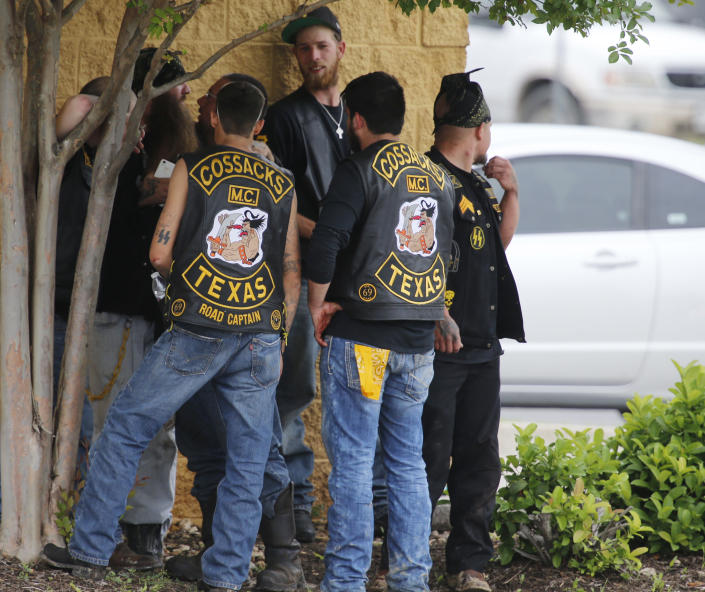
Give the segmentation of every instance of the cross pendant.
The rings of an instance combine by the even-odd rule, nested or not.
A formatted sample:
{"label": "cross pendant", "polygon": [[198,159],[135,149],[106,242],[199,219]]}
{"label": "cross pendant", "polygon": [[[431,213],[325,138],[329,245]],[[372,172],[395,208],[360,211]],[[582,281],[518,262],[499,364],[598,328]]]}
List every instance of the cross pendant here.
{"label": "cross pendant", "polygon": [[344,139],[343,138],[343,131],[341,127],[339,125],[336,130],[336,134],[337,134],[340,140]]}

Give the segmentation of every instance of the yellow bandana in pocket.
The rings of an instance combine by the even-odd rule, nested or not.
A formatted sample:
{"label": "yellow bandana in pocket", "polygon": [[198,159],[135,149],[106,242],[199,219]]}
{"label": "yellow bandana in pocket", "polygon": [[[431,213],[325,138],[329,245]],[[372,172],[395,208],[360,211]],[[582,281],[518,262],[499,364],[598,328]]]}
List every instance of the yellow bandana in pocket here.
{"label": "yellow bandana in pocket", "polygon": [[360,380],[361,394],[367,398],[374,400],[379,400],[385,371],[389,356],[391,350],[371,347],[359,344],[355,344],[354,349],[358,372]]}

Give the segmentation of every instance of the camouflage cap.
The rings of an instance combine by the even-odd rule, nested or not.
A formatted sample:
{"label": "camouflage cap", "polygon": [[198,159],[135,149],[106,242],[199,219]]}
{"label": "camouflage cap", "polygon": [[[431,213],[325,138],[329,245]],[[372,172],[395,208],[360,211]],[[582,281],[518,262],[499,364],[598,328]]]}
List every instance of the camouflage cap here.
{"label": "camouflage cap", "polygon": [[470,75],[481,68],[469,72],[450,74],[443,77],[440,90],[434,102],[434,134],[441,125],[448,125],[467,128],[473,128],[491,120],[490,110],[486,102],[480,85],[476,82],[470,80]]}
{"label": "camouflage cap", "polygon": [[[167,50],[162,57],[162,65],[161,69],[153,81],[153,86],[158,87],[170,82],[184,75],[186,72],[178,56],[178,52]],[[136,61],[132,85],[132,89],[135,93],[139,93],[142,89],[144,85],[144,81],[149,71],[156,48],[149,47],[142,49]]]}

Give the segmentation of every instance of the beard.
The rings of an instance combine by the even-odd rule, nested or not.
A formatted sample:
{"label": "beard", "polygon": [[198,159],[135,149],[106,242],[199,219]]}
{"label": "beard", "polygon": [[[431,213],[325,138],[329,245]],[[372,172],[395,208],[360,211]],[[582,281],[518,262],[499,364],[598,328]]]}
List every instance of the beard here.
{"label": "beard", "polygon": [[483,153],[483,154],[476,156],[476,157],[473,164],[478,165],[483,165],[487,164],[487,153]]}
{"label": "beard", "polygon": [[309,90],[324,90],[337,85],[338,81],[338,72],[339,60],[337,60],[331,67],[326,69],[322,74],[311,72],[299,66],[304,82],[304,86]]}
{"label": "beard", "polygon": [[347,133],[351,152],[354,153],[360,152],[362,150],[360,140],[352,130],[349,127]]}

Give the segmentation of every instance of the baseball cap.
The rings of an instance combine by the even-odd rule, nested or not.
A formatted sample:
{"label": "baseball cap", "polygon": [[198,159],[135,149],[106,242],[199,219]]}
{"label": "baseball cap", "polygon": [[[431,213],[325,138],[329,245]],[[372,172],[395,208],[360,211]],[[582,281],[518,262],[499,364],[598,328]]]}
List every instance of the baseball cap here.
{"label": "baseball cap", "polygon": [[342,36],[341,28],[337,18],[327,6],[322,6],[289,23],[282,31],[282,40],[287,43],[294,44],[297,33],[302,29],[313,26],[323,26],[329,28],[338,34]]}
{"label": "baseball cap", "polygon": [[[186,72],[178,56],[178,52],[167,50],[162,57],[162,65],[161,69],[153,81],[153,86],[158,87],[170,82],[184,75]],[[149,47],[141,50],[135,64],[134,74],[132,84],[132,90],[136,93],[142,90],[146,76],[149,71],[156,48]]]}
{"label": "baseball cap", "polygon": [[470,75],[481,68],[467,72],[450,74],[443,77],[440,89],[434,103],[434,134],[442,124],[468,128],[476,127],[491,120],[490,110],[486,102],[480,85],[476,82],[470,80]]}

